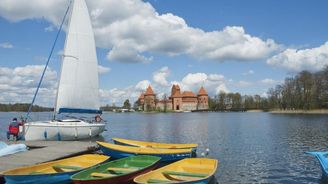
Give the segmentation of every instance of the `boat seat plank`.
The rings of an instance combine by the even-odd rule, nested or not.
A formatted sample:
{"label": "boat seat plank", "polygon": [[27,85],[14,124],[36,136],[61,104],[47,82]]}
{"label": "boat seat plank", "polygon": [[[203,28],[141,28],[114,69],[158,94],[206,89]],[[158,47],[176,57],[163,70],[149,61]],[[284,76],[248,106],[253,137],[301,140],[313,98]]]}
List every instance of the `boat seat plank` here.
{"label": "boat seat plank", "polygon": [[137,168],[122,168],[114,167],[110,167],[106,169],[109,171],[113,171],[124,172],[132,172],[138,170]]}
{"label": "boat seat plank", "polygon": [[181,176],[196,177],[201,178],[209,176],[207,175],[209,174],[197,173],[182,172],[172,171],[166,171],[162,172],[162,174],[167,175],[172,175]]}
{"label": "boat seat plank", "polygon": [[82,167],[75,166],[61,165],[55,165],[53,166],[52,166],[55,171],[60,172],[65,172],[65,170],[75,171],[83,169]]}
{"label": "boat seat plank", "polygon": [[101,173],[95,172],[91,173],[90,176],[94,177],[98,177],[105,178],[109,177],[118,176],[114,174]]}
{"label": "boat seat plank", "polygon": [[148,178],[147,183],[156,183],[160,184],[161,183],[165,184],[166,183],[171,183],[172,181],[167,180],[153,179],[149,179]]}
{"label": "boat seat plank", "polygon": [[46,174],[43,172],[37,171],[33,171],[28,174],[34,175],[41,174]]}

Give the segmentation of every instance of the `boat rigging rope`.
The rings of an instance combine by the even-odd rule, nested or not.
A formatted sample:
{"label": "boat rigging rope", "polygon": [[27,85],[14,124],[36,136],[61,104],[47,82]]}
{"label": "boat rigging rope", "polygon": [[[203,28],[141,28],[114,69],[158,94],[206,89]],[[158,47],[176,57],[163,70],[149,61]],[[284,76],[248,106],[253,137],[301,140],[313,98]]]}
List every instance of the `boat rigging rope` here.
{"label": "boat rigging rope", "polygon": [[47,60],[45,67],[43,71],[39,82],[35,93],[32,101],[30,105],[27,113],[25,117],[25,123],[29,117],[30,112],[32,111],[32,107],[36,98],[38,92],[42,82],[47,68],[49,63],[54,50],[56,44],[61,31],[67,15],[69,11],[72,1],[70,1],[65,13],[58,31],[50,53]]}

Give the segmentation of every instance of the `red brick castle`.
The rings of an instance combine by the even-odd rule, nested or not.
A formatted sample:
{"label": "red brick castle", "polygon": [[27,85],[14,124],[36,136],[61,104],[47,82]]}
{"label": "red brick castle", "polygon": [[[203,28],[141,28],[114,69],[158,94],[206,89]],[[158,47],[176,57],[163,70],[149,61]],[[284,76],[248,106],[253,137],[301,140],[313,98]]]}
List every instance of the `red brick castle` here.
{"label": "red brick castle", "polygon": [[209,109],[208,102],[208,95],[206,91],[203,87],[200,88],[198,93],[197,95],[195,94],[191,91],[187,91],[181,92],[179,85],[173,85],[171,91],[171,96],[167,99],[158,100],[156,99],[156,95],[153,91],[152,87],[150,86],[147,88],[145,92],[141,94],[138,100],[139,104],[139,109],[142,110],[146,111],[155,110],[159,110],[163,111],[165,110],[182,111],[205,110]]}

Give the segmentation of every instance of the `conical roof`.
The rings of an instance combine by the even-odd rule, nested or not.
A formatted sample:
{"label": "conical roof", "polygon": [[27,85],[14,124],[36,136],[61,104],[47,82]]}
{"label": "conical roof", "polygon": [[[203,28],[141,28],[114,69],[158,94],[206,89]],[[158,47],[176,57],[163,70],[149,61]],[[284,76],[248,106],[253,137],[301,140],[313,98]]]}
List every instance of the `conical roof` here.
{"label": "conical roof", "polygon": [[145,94],[143,95],[154,95],[154,93],[152,87],[151,88],[150,84],[146,90]]}
{"label": "conical roof", "polygon": [[198,96],[208,96],[208,94],[204,88],[203,86],[202,86],[199,91],[198,94]]}

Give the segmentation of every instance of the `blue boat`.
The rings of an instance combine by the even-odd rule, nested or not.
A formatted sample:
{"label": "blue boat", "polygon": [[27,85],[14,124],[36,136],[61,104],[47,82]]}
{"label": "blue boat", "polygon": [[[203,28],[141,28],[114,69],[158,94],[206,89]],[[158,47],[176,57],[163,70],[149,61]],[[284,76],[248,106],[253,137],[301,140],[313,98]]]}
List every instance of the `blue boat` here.
{"label": "blue boat", "polygon": [[305,152],[308,154],[314,156],[318,159],[321,166],[323,176],[327,177],[328,175],[328,160],[327,155],[328,157],[328,152]]}
{"label": "blue boat", "polygon": [[109,160],[108,156],[92,154],[83,155],[59,160],[58,160],[35,165],[22,167],[5,171],[2,174],[5,180],[6,184],[62,184],[71,183],[70,177],[74,174],[83,170],[102,163]]}
{"label": "blue boat", "polygon": [[193,150],[191,149],[162,149],[146,148],[130,146],[125,146],[119,145],[103,142],[97,142],[98,146],[99,145],[102,152],[107,155],[117,159],[127,157],[138,155],[149,155],[161,157],[161,161],[164,162],[171,162],[183,159],[192,157],[193,153],[192,155]]}

